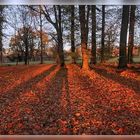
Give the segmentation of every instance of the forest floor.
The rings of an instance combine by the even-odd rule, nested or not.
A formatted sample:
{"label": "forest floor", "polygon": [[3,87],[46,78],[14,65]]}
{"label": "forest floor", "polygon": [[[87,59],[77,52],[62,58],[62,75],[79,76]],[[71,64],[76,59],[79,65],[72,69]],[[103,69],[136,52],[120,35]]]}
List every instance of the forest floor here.
{"label": "forest floor", "polygon": [[8,67],[4,66],[0,67],[0,134],[2,135],[14,134],[18,135],[21,134],[26,135],[30,134],[37,135],[75,135],[79,134],[88,135],[105,135],[140,134],[140,69],[139,65],[130,69],[123,71],[116,70],[115,66],[105,64],[102,66],[98,65],[88,72],[83,72],[79,66],[70,64],[63,68],[52,64],[47,65],[43,64],[44,65],[18,66],[12,66]]}

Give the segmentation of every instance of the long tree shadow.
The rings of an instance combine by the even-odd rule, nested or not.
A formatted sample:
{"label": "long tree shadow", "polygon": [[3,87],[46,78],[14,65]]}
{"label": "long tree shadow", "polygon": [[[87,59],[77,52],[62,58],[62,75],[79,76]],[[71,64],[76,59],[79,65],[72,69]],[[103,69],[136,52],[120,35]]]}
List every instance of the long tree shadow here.
{"label": "long tree shadow", "polygon": [[[69,89],[67,75],[68,75],[66,67],[62,67],[56,74],[50,82],[49,86],[46,90],[46,92],[43,98],[42,97],[42,102],[44,105],[44,111],[46,114],[46,116],[44,120],[40,121],[40,123],[44,122],[43,125],[43,127],[47,129],[47,133],[46,131],[45,134],[72,134],[72,128],[71,115],[72,117],[71,110],[70,96]],[[66,103],[66,107],[64,104],[64,97],[65,99]],[[35,108],[35,110],[39,108],[40,106],[39,104],[39,106]]]}
{"label": "long tree shadow", "polygon": [[68,131],[67,132],[68,135],[73,134],[73,130],[72,119],[72,111],[70,98],[69,85],[68,80],[68,76],[67,71],[69,70],[65,69],[66,76],[65,79],[65,85],[66,95],[67,107],[66,105],[67,117],[68,121],[67,122],[67,127]]}
{"label": "long tree shadow", "polygon": [[40,81],[42,79],[50,74],[56,67],[56,65],[54,65],[51,67],[50,68],[39,75],[38,75],[31,79],[25,82],[20,84],[11,90],[9,90],[9,91],[5,93],[0,95],[0,102],[1,106],[5,106],[9,104],[9,103],[14,101],[16,99],[24,92],[29,90],[32,86],[33,85]]}
{"label": "long tree shadow", "polygon": [[121,75],[111,73],[111,74],[106,71],[108,70],[97,68],[98,67],[94,68],[94,71],[100,75],[101,75],[106,78],[108,78],[118,83],[122,84],[122,85],[127,87],[133,90],[137,93],[140,93],[140,84],[138,80],[136,80],[120,76]]}
{"label": "long tree shadow", "polygon": [[[93,116],[97,116],[93,118],[96,119],[94,120],[101,120],[102,124],[101,126],[97,127],[98,125],[98,123],[96,127],[96,123],[90,124],[90,128],[94,127],[96,129],[91,129],[89,134],[107,135],[124,134],[126,135],[131,134],[139,134],[140,132],[140,127],[139,123],[137,125],[138,119],[136,118],[140,115],[140,111],[138,110],[133,111],[128,107],[124,104],[121,104],[121,108],[119,110],[116,105],[116,110],[114,111],[111,109],[113,108],[112,104],[109,104],[110,98],[109,98],[105,95],[106,96],[101,96],[102,94],[102,92],[107,93],[108,91],[107,89],[99,90],[97,90],[98,88],[95,81],[94,82],[86,76],[85,77],[82,83],[80,79],[79,81],[82,88],[83,86],[83,90],[85,90],[85,94],[89,95],[91,99],[94,99],[90,101],[86,100],[88,101],[83,101],[87,103],[86,104],[85,108],[91,112],[90,115],[91,116],[85,116],[89,118],[89,122],[92,122],[93,119],[92,115]],[[86,88],[86,85],[92,85],[91,88],[92,90]],[[112,124],[114,123],[116,124],[115,128],[112,128],[111,124]],[[85,129],[84,131],[86,134],[86,127],[83,129]],[[115,129],[115,131],[111,131],[114,129]],[[86,91],[89,90],[90,90],[90,92]],[[98,116],[100,117],[98,119],[97,115]],[[83,77],[82,74],[81,77]],[[96,102],[93,101],[97,100],[96,101]],[[119,128],[123,127],[122,128],[122,129]],[[115,105],[115,100],[114,103]],[[124,127],[124,131],[123,129]],[[87,84],[84,84],[85,83]],[[100,92],[97,92],[98,91]],[[117,102],[117,99],[116,100]],[[106,101],[107,100],[109,101]]]}
{"label": "long tree shadow", "polygon": [[[106,125],[106,129],[104,129],[101,127],[102,130],[100,134],[105,135],[137,135],[135,134],[139,135],[140,133],[140,124],[139,126],[140,121],[138,119],[139,114],[140,116],[140,111],[136,110],[132,112],[133,111],[128,108],[126,109],[121,108],[119,109],[114,110],[116,111],[111,110],[111,107],[107,109],[104,107],[102,107],[103,111],[106,110],[106,114],[101,114],[102,118],[103,122],[104,120],[104,125]],[[122,106],[125,107],[125,106],[126,105]]]}
{"label": "long tree shadow", "polygon": [[[91,85],[92,82],[92,87],[90,92],[85,93],[85,94],[89,93],[88,94],[93,101],[93,102],[88,102],[87,100],[86,106],[87,110],[89,108],[90,113],[91,112],[89,121],[92,121],[93,117],[91,117],[93,115],[97,116],[93,118],[96,120],[100,120],[102,125],[98,126],[98,123],[96,127],[96,123],[90,124],[90,128],[92,128],[94,126],[95,129],[91,129],[90,132],[90,134],[104,135],[111,135],[122,134],[126,135],[131,134],[140,134],[140,127],[139,122],[137,118],[140,114],[140,111],[136,109],[137,110],[133,111],[123,103],[121,104],[121,108],[117,108],[117,104],[115,110],[112,109],[114,106],[107,101],[110,101],[110,97],[104,96],[100,96],[103,95],[102,92],[105,93],[109,92],[108,91],[107,89],[99,90],[97,90],[98,88],[95,81],[85,77],[84,80],[87,85]],[[105,73],[106,78],[108,78],[108,75],[106,70],[102,71],[96,68],[95,67],[95,71],[99,74],[103,76],[104,76]],[[84,91],[85,84],[81,84],[83,83],[80,84],[83,88]],[[118,80],[120,77],[115,76],[118,78],[117,80],[115,79],[116,83]],[[113,101],[115,105],[115,103],[117,100],[116,98],[116,101]],[[115,77],[111,75],[111,77],[112,77],[114,78]],[[125,83],[124,81],[124,83],[122,82],[124,85]],[[94,101],[95,99],[96,101],[95,103]],[[86,134],[86,129],[85,132]],[[114,128],[113,126],[114,124]]]}
{"label": "long tree shadow", "polygon": [[[24,116],[22,110],[18,113],[17,117],[13,119],[12,114],[14,113],[10,112],[9,113],[8,118],[13,122],[14,126],[14,127],[21,123],[24,124],[24,128],[20,128],[16,129],[12,128],[2,131],[3,128],[0,129],[1,134],[9,134],[9,131],[13,131],[14,134],[72,134],[71,107],[68,82],[67,75],[67,69],[68,68],[64,67],[58,70],[55,75],[51,78],[49,82],[46,83],[46,92],[40,93],[41,98],[37,95],[41,100],[37,103],[33,101],[27,104],[23,102],[22,104],[18,106],[18,110],[20,110],[21,106],[31,109],[32,111],[31,113],[25,112],[24,111]],[[31,89],[31,86],[36,84],[37,83],[43,78],[48,75],[54,70],[56,66],[52,66],[50,69],[38,76],[34,78],[23,84],[22,84],[15,88],[11,91],[7,92],[7,97],[8,95],[11,97],[8,97],[8,102],[2,102],[4,107],[2,108],[6,109],[7,107],[6,105],[11,102],[12,102],[18,98],[22,92],[25,92],[25,88],[27,90]],[[34,132],[35,128],[34,129],[34,124],[32,124],[32,120],[34,120],[36,124],[41,127],[39,132],[37,133]],[[65,102],[66,104],[64,106],[63,100],[64,102],[63,97],[65,98]],[[40,87],[34,87],[36,91]],[[14,105],[11,109],[14,111],[15,106]],[[6,122],[5,118],[3,118],[3,122]],[[64,127],[63,121],[64,122],[66,122]],[[65,129],[66,131],[63,130]]]}
{"label": "long tree shadow", "polygon": [[[132,71],[138,74],[140,74],[140,66],[137,66],[137,68],[134,64],[134,66],[131,66],[127,67],[127,69]],[[114,69],[114,70],[118,70],[118,65],[111,65],[107,64],[102,66],[107,67]],[[121,70],[120,69],[120,71],[121,71]],[[122,69],[122,71],[123,71],[123,70]]]}
{"label": "long tree shadow", "polygon": [[[0,74],[4,75],[10,73],[19,73],[20,72],[21,73],[28,70],[26,69],[29,68],[29,65],[26,66],[24,65],[19,66],[21,65],[17,66],[12,66],[8,67],[10,66],[5,66],[2,68],[0,68]],[[33,69],[37,66],[34,65],[30,65],[30,69]],[[40,67],[40,66],[39,65],[39,67]]]}
{"label": "long tree shadow", "polygon": [[[9,91],[11,90],[20,84],[21,84],[40,74],[43,73],[43,71],[45,71],[46,69],[45,69],[42,71],[42,67],[43,68],[46,68],[45,64],[41,65],[37,65],[39,66],[34,65],[17,67],[16,65],[13,69],[14,70],[9,71],[5,73],[0,74],[0,83],[4,83],[0,85],[0,97],[1,95],[1,94],[5,94],[9,89]],[[47,69],[48,69],[51,66],[47,66]],[[36,72],[38,71],[39,73],[37,74]],[[9,70],[9,68],[6,69]]]}
{"label": "long tree shadow", "polygon": [[[14,128],[7,129],[7,132],[3,132],[2,134],[9,134],[8,132],[9,130],[13,130],[15,135],[16,134],[25,134],[24,131],[27,134],[35,134],[39,135],[44,134],[50,135],[67,134],[74,134],[73,131],[72,114],[73,111],[71,105],[71,100],[69,88],[68,77],[68,70],[65,66],[64,68],[60,68],[57,72],[51,79],[50,81],[46,83],[46,92],[41,94],[41,101],[37,103],[32,102],[31,104],[27,104],[27,108],[32,108],[32,112],[33,113],[29,114],[26,112],[24,112],[24,116],[21,116],[24,118],[27,114],[26,122],[28,122],[28,125],[23,128],[14,129]],[[83,101],[87,103],[86,104],[85,108],[91,111],[91,115],[92,115],[97,112],[92,113],[92,109],[93,111],[97,105],[97,107],[100,105],[99,110],[103,110],[102,111],[100,115],[102,119],[105,123],[105,125],[108,125],[107,127],[111,129],[111,128],[108,124],[108,122],[111,122],[116,116],[116,118],[115,122],[118,123],[118,120],[119,116],[124,117],[123,113],[124,111],[120,112],[120,114],[117,114],[118,110],[116,112],[112,112],[111,107],[111,105],[109,109],[103,104],[99,103],[95,103],[95,106],[93,106],[93,102],[85,101]],[[79,78],[82,89],[85,90],[85,94],[89,95],[93,100],[96,95],[99,95],[100,97],[99,93],[96,93],[96,83],[93,82],[86,76],[83,77],[82,74]],[[39,78],[33,80],[31,83],[28,81],[30,85],[29,84],[26,88],[30,89],[30,86],[32,86],[32,84],[35,84],[45,76],[47,76],[50,72],[54,70],[56,66],[52,66],[48,71],[50,71],[42,74],[38,77]],[[97,134],[102,134],[100,133],[102,130],[104,134],[113,134],[107,130],[103,130],[105,129],[101,127],[97,130],[100,132],[96,133]],[[14,123],[14,127],[18,124],[23,123],[24,125],[24,120],[21,119],[19,123],[18,117],[20,116],[17,116],[16,120],[18,121],[14,122],[15,118],[12,120]],[[91,93],[87,92],[86,93],[87,89],[86,85],[90,85],[92,82],[93,86],[92,84],[93,91]],[[130,116],[128,119],[131,121],[131,118],[137,117],[132,112]],[[89,120],[94,118],[91,116],[87,116]],[[108,112],[106,115],[102,112],[106,110]],[[38,129],[34,127],[36,125],[41,127]],[[124,112],[128,115],[129,115],[129,111]],[[14,94],[15,96],[19,96],[18,94]],[[65,104],[63,98],[63,97],[65,97]],[[127,124],[128,123],[123,123],[123,125]],[[95,124],[89,124],[92,126]],[[134,126],[130,125],[128,126],[133,127]],[[84,128],[84,131],[86,131],[86,128]],[[131,128],[131,131],[135,129]],[[90,131],[92,135],[92,130],[90,130]],[[36,89],[37,91],[37,87],[35,87]],[[126,134],[130,134],[128,133],[126,132]],[[2,128],[1,126],[0,131]],[[9,113],[9,116],[11,117]],[[139,128],[139,126],[136,127]],[[9,100],[12,101],[14,100]],[[14,106],[13,109],[14,111]],[[123,122],[123,117],[122,120]]]}

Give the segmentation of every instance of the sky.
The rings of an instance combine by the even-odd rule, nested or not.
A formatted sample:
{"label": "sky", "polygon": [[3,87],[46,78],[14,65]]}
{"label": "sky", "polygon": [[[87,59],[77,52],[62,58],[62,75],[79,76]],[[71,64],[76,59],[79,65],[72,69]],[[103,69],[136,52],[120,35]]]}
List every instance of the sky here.
{"label": "sky", "polygon": [[56,5],[58,4],[69,5],[73,4],[77,5],[82,4],[87,5],[85,4],[95,5],[93,4],[100,5],[104,5],[102,4],[107,5],[131,5],[135,4],[136,5],[140,5],[140,1],[138,0],[1,0],[0,3],[2,4],[13,5],[22,4],[26,5],[24,4],[35,5],[40,5],[40,4],[44,5],[48,4],[46,5],[52,5],[56,4]]}
{"label": "sky", "polygon": [[[3,43],[4,44],[4,48],[8,48],[9,46],[9,42],[12,34],[13,36],[14,32],[14,29],[8,25],[6,25],[6,28],[4,30],[5,34],[8,35],[6,39],[5,37]],[[18,15],[19,14],[15,7],[17,6],[14,5],[10,7],[12,8],[12,9],[15,13],[15,15],[12,15],[12,13],[9,13],[12,11],[8,11],[5,16],[10,15],[11,17],[10,21],[12,22],[12,16]],[[52,29],[52,25],[47,23],[48,24],[44,23],[46,24],[44,28],[46,32],[51,31],[55,31],[53,27]],[[64,49],[69,50],[71,46],[70,47],[70,43],[66,42],[64,45]],[[136,34],[138,38],[140,35],[140,33],[138,29],[137,31],[137,34]],[[106,10],[110,8],[111,7],[113,6],[108,6],[110,7],[106,7]],[[119,40],[119,35],[118,37],[118,42]],[[116,45],[119,45],[117,42]],[[108,22],[107,19],[106,22]],[[99,40],[100,42],[100,37]],[[20,24],[19,22],[18,24]]]}

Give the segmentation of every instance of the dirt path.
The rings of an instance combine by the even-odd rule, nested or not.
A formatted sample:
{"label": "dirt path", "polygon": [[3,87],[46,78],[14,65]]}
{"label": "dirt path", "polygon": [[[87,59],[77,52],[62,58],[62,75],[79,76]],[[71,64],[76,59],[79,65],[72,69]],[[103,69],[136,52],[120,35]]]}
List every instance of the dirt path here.
{"label": "dirt path", "polygon": [[[5,91],[5,93],[0,95],[0,134],[55,134],[93,134],[140,134],[140,112],[139,87],[132,88],[129,84],[124,84],[126,80],[122,81],[118,74],[112,75],[107,72],[103,72],[96,67],[95,69],[85,73],[82,72],[78,66],[74,65],[68,65],[64,68],[60,68],[59,66],[51,65],[44,65],[37,67],[29,67],[29,75],[33,73],[32,77],[27,76],[27,78],[25,81],[18,84],[16,81],[22,78],[19,73],[19,77],[15,80],[15,86]],[[140,86],[138,82],[136,86]]]}

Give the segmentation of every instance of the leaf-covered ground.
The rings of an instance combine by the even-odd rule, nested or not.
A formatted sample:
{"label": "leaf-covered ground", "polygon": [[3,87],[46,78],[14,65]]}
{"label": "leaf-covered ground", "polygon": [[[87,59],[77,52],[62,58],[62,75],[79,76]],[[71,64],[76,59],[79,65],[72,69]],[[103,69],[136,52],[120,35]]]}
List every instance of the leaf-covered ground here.
{"label": "leaf-covered ground", "polygon": [[140,134],[140,74],[138,70],[133,69],[129,69],[125,71],[118,71],[111,65],[96,66],[91,70],[87,72],[83,72],[78,66],[70,64],[64,68],[54,65],[47,65],[22,66],[0,67],[0,134],[9,135],[18,134],[49,135],[75,135],[80,134],[87,135],[101,135],[136,134]]}

